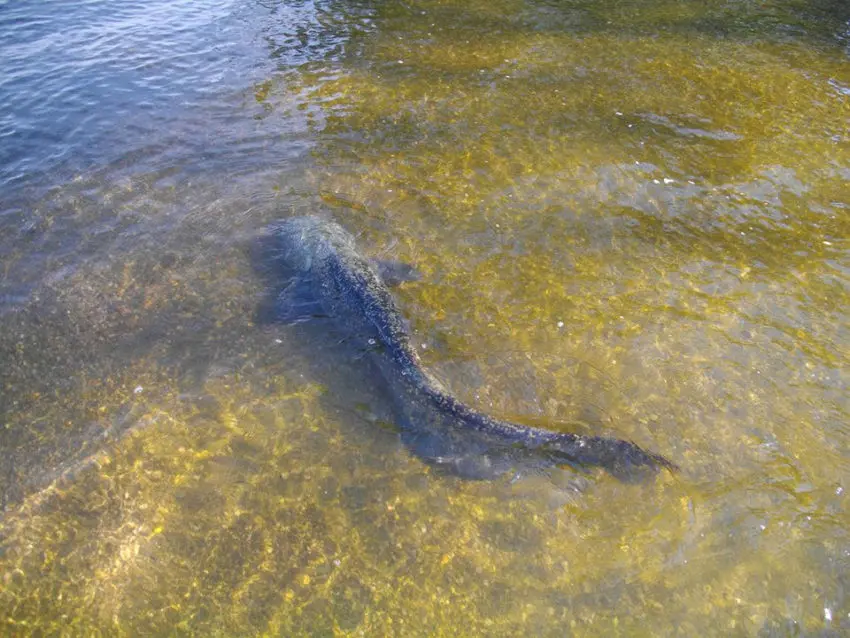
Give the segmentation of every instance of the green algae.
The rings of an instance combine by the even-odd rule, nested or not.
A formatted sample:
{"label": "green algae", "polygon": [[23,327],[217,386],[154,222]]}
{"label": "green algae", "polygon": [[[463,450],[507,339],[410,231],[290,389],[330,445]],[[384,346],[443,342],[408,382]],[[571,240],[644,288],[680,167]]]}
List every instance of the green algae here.
{"label": "green algae", "polygon": [[[0,620],[12,634],[123,635],[780,635],[847,627],[848,520],[847,507],[847,179],[850,174],[848,64],[833,33],[840,23],[821,5],[802,3],[611,2],[554,4],[507,1],[390,3],[374,7],[374,27],[350,36],[350,54],[334,70],[315,64],[271,76],[247,91],[245,117],[272,119],[306,111],[316,146],[304,182],[271,172],[259,180],[274,202],[250,215],[235,204],[180,218],[171,237],[155,236],[123,260],[112,255],[68,280],[63,290],[8,323],[2,342],[18,363],[3,377],[13,404],[4,431],[4,447],[67,470],[21,487],[2,521]],[[465,400],[498,414],[629,438],[673,458],[683,473],[638,486],[565,472],[483,484],[435,474],[398,443],[385,400],[346,348],[324,343],[323,333],[257,325],[253,312],[267,284],[253,272],[242,244],[222,240],[236,229],[259,228],[287,208],[296,214],[322,206],[355,232],[366,252],[415,263],[424,277],[396,292],[428,364]],[[132,196],[115,187],[109,204],[131,216],[145,197],[153,213],[195,193],[136,186]],[[105,214],[101,203],[74,200],[80,223]],[[93,424],[108,434],[67,456],[68,443],[84,437]],[[90,375],[52,394],[57,378],[77,368]]]}

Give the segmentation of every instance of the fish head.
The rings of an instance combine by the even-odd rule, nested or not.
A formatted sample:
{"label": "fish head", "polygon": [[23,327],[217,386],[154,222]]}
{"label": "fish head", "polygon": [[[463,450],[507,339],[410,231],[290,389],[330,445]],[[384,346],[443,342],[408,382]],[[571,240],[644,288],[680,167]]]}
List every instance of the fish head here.
{"label": "fish head", "polygon": [[271,233],[275,240],[275,259],[285,268],[304,273],[310,271],[317,261],[324,259],[333,252],[343,249],[354,250],[354,239],[350,233],[331,220],[317,216],[303,216],[284,219],[272,225]]}
{"label": "fish head", "polygon": [[311,269],[316,247],[317,230],[319,226],[320,219],[315,217],[294,217],[275,223],[271,228],[271,233],[274,238],[274,256],[276,261],[286,269],[302,272],[307,272]]}

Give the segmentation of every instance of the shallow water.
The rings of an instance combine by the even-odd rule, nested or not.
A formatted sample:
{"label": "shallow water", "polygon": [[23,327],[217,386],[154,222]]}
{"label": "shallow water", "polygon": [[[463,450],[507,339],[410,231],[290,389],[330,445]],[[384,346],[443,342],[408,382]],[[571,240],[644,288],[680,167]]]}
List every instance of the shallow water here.
{"label": "shallow water", "polygon": [[[848,357],[850,118],[850,11],[839,1],[692,2],[491,0],[487,2],[54,2],[0,4],[0,378],[1,618],[7,634],[130,635],[840,635],[850,628]],[[259,321],[258,310],[279,283],[257,255],[264,229],[279,217],[318,212],[333,217],[357,235],[365,254],[414,263],[423,275],[395,292],[426,362],[461,398],[495,415],[565,429],[624,437],[671,458],[683,471],[636,485],[564,469],[482,483],[436,473],[407,451],[393,426],[392,405],[360,353],[327,321],[288,327]]]}

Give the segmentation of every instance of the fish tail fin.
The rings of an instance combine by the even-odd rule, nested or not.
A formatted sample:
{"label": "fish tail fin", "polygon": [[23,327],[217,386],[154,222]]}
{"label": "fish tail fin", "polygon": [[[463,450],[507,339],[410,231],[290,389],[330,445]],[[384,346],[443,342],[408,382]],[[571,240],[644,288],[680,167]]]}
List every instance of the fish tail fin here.
{"label": "fish tail fin", "polygon": [[601,467],[618,479],[628,482],[639,480],[648,474],[653,474],[663,469],[676,473],[679,469],[677,465],[662,455],[645,450],[633,442],[616,438],[570,434],[560,434],[539,448],[557,462],[572,465]]}

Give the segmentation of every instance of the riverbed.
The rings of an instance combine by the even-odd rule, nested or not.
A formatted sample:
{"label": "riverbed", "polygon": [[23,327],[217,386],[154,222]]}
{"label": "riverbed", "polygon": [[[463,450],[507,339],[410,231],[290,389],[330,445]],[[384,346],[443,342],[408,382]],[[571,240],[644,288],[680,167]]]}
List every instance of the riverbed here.
{"label": "riverbed", "polygon": [[[0,554],[0,621],[9,635],[730,636],[839,635],[850,630],[850,404],[847,381],[850,358],[850,10],[838,1],[515,0],[95,2],[0,3]],[[403,446],[383,384],[338,325],[321,320],[286,326],[262,312],[282,284],[259,248],[275,219],[321,214],[351,230],[365,255],[414,265],[420,277],[393,290],[426,366],[463,401],[498,417],[558,430],[621,437],[673,460],[682,470],[632,484],[603,473],[565,467],[477,482],[437,471]]]}

